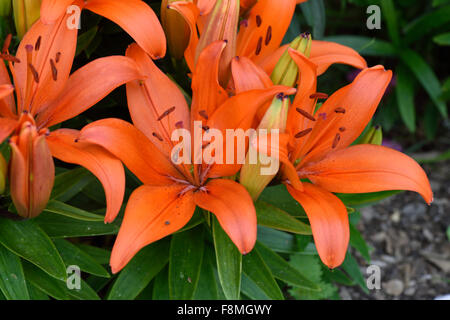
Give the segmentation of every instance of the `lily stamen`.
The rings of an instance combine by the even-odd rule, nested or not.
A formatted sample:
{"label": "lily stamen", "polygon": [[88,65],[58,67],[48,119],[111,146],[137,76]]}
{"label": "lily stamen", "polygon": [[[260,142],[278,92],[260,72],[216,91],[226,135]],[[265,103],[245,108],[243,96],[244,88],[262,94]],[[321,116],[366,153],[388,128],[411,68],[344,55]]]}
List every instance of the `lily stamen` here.
{"label": "lily stamen", "polygon": [[308,128],[308,129],[303,130],[299,132],[295,135],[295,138],[300,138],[305,136],[311,132],[312,130],[312,128]]}
{"label": "lily stamen", "polygon": [[163,141],[165,141],[163,139],[158,133],[154,132],[151,134],[156,138],[162,142]]}
{"label": "lily stamen", "polygon": [[335,111],[334,109],[335,113],[340,113],[345,114],[346,110],[344,108],[340,107],[336,108]]}
{"label": "lily stamen", "polygon": [[333,149],[336,148],[340,140],[341,136],[339,133],[337,133],[334,139],[332,146]]}
{"label": "lily stamen", "polygon": [[157,120],[160,121],[166,117],[171,113],[174,111],[175,111],[176,107],[174,106],[172,107],[167,110],[163,112],[164,113],[160,115]]}
{"label": "lily stamen", "polygon": [[328,94],[319,92],[312,94],[310,96],[311,99],[326,99],[328,98]]}
{"label": "lily stamen", "polygon": [[266,46],[269,45],[270,42],[272,38],[272,28],[270,25],[267,30],[265,41],[265,44]]}
{"label": "lily stamen", "polygon": [[312,115],[304,110],[300,109],[301,108],[296,108],[296,111],[300,113],[303,116],[312,121],[316,121],[316,120],[313,115]]}
{"label": "lily stamen", "polygon": [[255,51],[255,55],[257,55],[257,57],[260,53],[262,49],[262,43],[263,39],[261,36],[258,40],[257,46]]}
{"label": "lily stamen", "polygon": [[52,71],[52,76],[54,81],[58,81],[57,80],[58,71],[56,67],[53,59],[50,59],[50,63]]}

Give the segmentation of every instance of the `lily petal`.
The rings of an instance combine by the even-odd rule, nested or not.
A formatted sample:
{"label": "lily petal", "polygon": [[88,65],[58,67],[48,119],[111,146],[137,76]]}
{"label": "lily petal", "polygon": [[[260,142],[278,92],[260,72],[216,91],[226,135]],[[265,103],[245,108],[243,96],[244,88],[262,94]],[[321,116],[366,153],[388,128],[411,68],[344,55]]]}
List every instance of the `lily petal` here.
{"label": "lily petal", "polygon": [[104,119],[91,123],[83,128],[79,137],[79,141],[86,141],[100,145],[118,158],[144,183],[150,185],[165,185],[173,183],[169,176],[179,179],[183,179],[183,177],[172,164],[146,136],[132,125],[125,121],[117,119]]}
{"label": "lily petal", "polygon": [[89,0],[86,4],[85,8],[107,18],[115,22],[123,29],[154,59],[158,59],[164,57],[166,52],[166,40],[164,32],[155,13],[144,1],[138,0]]}
{"label": "lily petal", "polygon": [[56,100],[38,116],[38,124],[49,127],[74,117],[83,112],[98,102],[118,87],[130,81],[143,78],[140,73],[136,64],[132,59],[121,56],[111,56],[104,58],[100,58],[92,62],[81,68],[71,75],[64,89]]}
{"label": "lily petal", "polygon": [[267,88],[273,85],[273,84],[270,78],[265,71],[252,62],[253,61],[246,57],[238,57],[233,58],[231,66],[232,68],[232,76],[236,93],[239,93],[255,89],[262,89]]}
{"label": "lily petal", "polygon": [[257,63],[269,54],[276,50],[280,45],[292,19],[296,5],[296,0],[259,0],[252,8],[246,23],[242,24],[238,35],[237,50],[238,56],[246,56]]}
{"label": "lily petal", "polygon": [[252,250],[255,244],[257,227],[256,212],[251,197],[243,186],[231,180],[223,179],[213,179],[205,187],[206,190],[201,190],[194,193],[195,203],[202,208],[215,214],[221,226],[242,254],[247,254]]}
{"label": "lily petal", "polygon": [[[22,62],[13,64],[17,80],[15,84],[16,90],[20,90],[20,96],[23,100],[18,102],[19,106],[27,105],[27,111],[31,111],[33,115],[37,113],[43,109],[61,93],[68,80],[76,50],[77,36],[78,29],[67,28],[66,22],[70,15],[66,14],[51,24],[45,24],[39,19],[25,35],[20,44],[17,53],[17,58]],[[27,86],[31,86],[31,90],[27,100],[26,90],[27,84],[27,78],[32,76],[27,63],[32,63],[39,79],[39,83],[32,79]],[[32,61],[27,61],[27,47],[32,47]]]}
{"label": "lily petal", "polygon": [[51,133],[47,138],[47,142],[54,157],[65,162],[80,165],[92,172],[102,183],[106,197],[107,209],[105,219],[105,223],[109,223],[113,221],[118,214],[122,204],[125,188],[125,174],[121,161],[100,146],[84,141],[75,142],[79,135],[79,131],[68,129],[60,129]]}
{"label": "lily petal", "polygon": [[0,144],[7,138],[18,125],[18,121],[8,118],[0,118]]}
{"label": "lily petal", "polygon": [[74,0],[42,0],[40,11],[41,19],[45,24],[49,24],[54,22],[64,14],[69,6],[74,3]]}
{"label": "lily petal", "polygon": [[190,31],[190,37],[188,46],[185,51],[185,59],[188,66],[192,72],[195,68],[195,62],[196,50],[199,40],[197,28],[197,21],[199,18],[200,13],[198,8],[193,2],[179,1],[180,2],[175,2],[169,5],[170,9],[174,9],[182,15],[189,27]]}
{"label": "lily petal", "polygon": [[[140,130],[169,158],[174,145],[171,139],[172,132],[177,129],[177,125],[181,126],[185,129],[190,130],[190,125],[189,108],[183,95],[175,83],[168,78],[154,63],[146,53],[138,45],[134,44],[127,49],[127,56],[132,59],[137,63],[140,73],[145,76],[145,81],[138,80],[127,83],[127,90],[128,106],[134,125]],[[152,134],[157,132],[159,139]]]}
{"label": "lily petal", "polygon": [[197,0],[196,2],[196,6],[198,7],[200,14],[201,15],[205,15],[209,14],[212,9],[213,8],[216,1],[212,0]]}
{"label": "lily petal", "polygon": [[302,163],[318,160],[328,152],[332,150],[337,150],[345,148],[351,144],[362,132],[372,117],[376,110],[392,77],[392,71],[386,71],[382,65],[362,70],[353,82],[337,91],[327,99],[317,112],[317,114],[324,114],[324,119],[318,119],[321,121],[316,121],[312,132],[307,137],[308,139],[300,154],[307,154]]}
{"label": "lily petal", "polygon": [[193,215],[195,208],[192,191],[183,193],[185,186],[179,185],[165,186],[166,187],[142,186],[135,190],[130,197],[125,213],[124,219],[112,251],[110,263],[113,273],[116,273],[122,269],[140,249],[149,244],[177,231],[186,225]]}
{"label": "lily petal", "polygon": [[[192,121],[199,120],[205,120],[205,115],[207,117],[213,114],[216,109],[228,98],[228,95],[219,83],[218,75],[219,71],[219,64],[221,57],[221,55],[227,43],[223,41],[215,41],[204,49],[200,55],[196,65],[192,80],[192,88],[193,92],[191,118]],[[199,114],[203,111],[203,117]]]}
{"label": "lily petal", "polygon": [[0,83],[2,88],[1,92],[2,97],[0,103],[0,116],[5,116],[9,117],[16,112],[15,105],[14,96],[10,95],[13,92],[8,93],[9,89],[8,86],[14,90],[14,88],[11,83],[10,77],[7,69],[5,63],[0,63]]}
{"label": "lily petal", "polygon": [[416,161],[401,152],[381,146],[375,145],[356,145],[345,149],[329,153],[325,158],[318,162],[309,164],[302,169],[302,172],[308,172],[306,175],[313,183],[323,188],[332,192],[349,193],[361,193],[374,192],[388,190],[408,190],[418,192],[425,200],[429,205],[432,201],[433,197],[429,181],[425,172]]}
{"label": "lily petal", "polygon": [[313,40],[311,51],[310,58],[312,62],[318,65],[318,75],[322,74],[328,69],[330,65],[337,63],[345,64],[350,65],[356,68],[361,69],[367,68],[367,64],[364,58],[357,53],[354,49],[337,43],[317,40]]}
{"label": "lily petal", "polygon": [[287,188],[292,197],[301,204],[307,215],[310,222],[315,244],[320,257],[323,263],[331,269],[338,267],[344,261],[349,241],[349,228],[348,215],[346,207],[336,196],[321,188],[308,183],[303,183],[304,191],[299,191],[288,185]]}

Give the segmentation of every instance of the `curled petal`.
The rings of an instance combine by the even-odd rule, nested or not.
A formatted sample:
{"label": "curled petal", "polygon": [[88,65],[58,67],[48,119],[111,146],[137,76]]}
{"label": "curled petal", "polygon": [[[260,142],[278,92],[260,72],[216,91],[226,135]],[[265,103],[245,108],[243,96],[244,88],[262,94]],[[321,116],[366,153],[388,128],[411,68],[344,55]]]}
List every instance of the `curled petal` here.
{"label": "curled petal", "polygon": [[335,196],[329,192],[321,188],[308,183],[303,183],[304,191],[299,191],[289,186],[287,188],[292,197],[301,204],[307,215],[310,222],[315,244],[320,257],[323,263],[332,269],[338,267],[344,261],[349,241],[349,226],[347,209],[343,203]]}
{"label": "curled petal", "polygon": [[113,273],[116,273],[122,269],[140,249],[149,244],[177,231],[186,225],[193,215],[195,208],[192,190],[187,192],[182,192],[186,186],[176,185],[160,187],[150,186],[141,186],[133,192],[129,199],[121,227],[112,251],[110,263]]}
{"label": "curled petal", "polygon": [[246,189],[241,185],[231,180],[221,179],[216,179],[210,181],[205,187],[206,190],[201,190],[194,193],[195,203],[202,208],[215,214],[221,226],[242,254],[247,254],[252,250],[256,241],[256,233],[257,229],[256,212],[251,198]]}
{"label": "curled petal", "polygon": [[235,88],[237,93],[239,93],[255,89],[262,89],[267,88],[273,85],[273,84],[269,76],[262,69],[252,62],[253,61],[246,57],[235,57],[232,61],[231,68],[232,66],[232,76]]}
{"label": "curled petal", "polygon": [[61,129],[53,132],[47,139],[52,155],[56,158],[65,162],[81,165],[93,173],[99,179],[103,186],[106,197],[107,209],[105,218],[105,222],[112,222],[118,214],[122,204],[125,188],[125,173],[121,162],[111,154],[100,146],[87,142],[80,141],[75,142],[79,135],[79,131],[68,129]]}
{"label": "curled petal", "polygon": [[108,19],[115,22],[131,36],[153,59],[158,59],[164,57],[166,52],[166,40],[164,32],[155,13],[144,1],[136,0],[89,0],[86,4],[85,8],[107,18]]}
{"label": "curled petal", "polygon": [[318,68],[318,75],[322,74],[328,69],[330,65],[337,63],[350,65],[356,68],[361,69],[367,68],[367,64],[364,58],[359,55],[355,50],[351,48],[337,43],[325,41],[313,40],[313,43],[311,47],[311,51],[310,58],[313,63],[317,64]]}
{"label": "curled petal", "polygon": [[330,153],[322,160],[316,163],[312,163],[303,168],[302,171],[307,172],[306,176],[314,183],[332,192],[349,193],[361,193],[374,192],[388,190],[408,190],[418,192],[425,200],[429,205],[432,201],[433,197],[429,181],[423,169],[413,159],[398,151],[381,146],[373,145],[356,145],[345,149]]}

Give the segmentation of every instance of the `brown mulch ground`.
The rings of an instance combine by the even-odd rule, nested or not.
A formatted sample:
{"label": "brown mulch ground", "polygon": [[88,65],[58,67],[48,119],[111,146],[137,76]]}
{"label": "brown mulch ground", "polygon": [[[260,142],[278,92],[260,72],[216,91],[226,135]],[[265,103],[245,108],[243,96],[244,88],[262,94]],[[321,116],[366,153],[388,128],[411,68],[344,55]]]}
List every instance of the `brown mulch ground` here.
{"label": "brown mulch ground", "polygon": [[[382,285],[380,290],[373,290],[368,294],[364,293],[359,287],[340,287],[340,294],[343,299],[433,299],[439,296],[450,294],[450,242],[445,232],[450,224],[450,161],[423,166],[428,174],[434,194],[434,201],[431,206],[427,206],[419,195],[411,192],[405,192],[390,198],[376,205],[361,209],[361,220],[358,227],[370,246],[374,248],[371,254],[372,259],[371,263],[381,267],[381,281]],[[363,259],[359,259],[362,272],[366,274],[365,270],[368,265]]]}

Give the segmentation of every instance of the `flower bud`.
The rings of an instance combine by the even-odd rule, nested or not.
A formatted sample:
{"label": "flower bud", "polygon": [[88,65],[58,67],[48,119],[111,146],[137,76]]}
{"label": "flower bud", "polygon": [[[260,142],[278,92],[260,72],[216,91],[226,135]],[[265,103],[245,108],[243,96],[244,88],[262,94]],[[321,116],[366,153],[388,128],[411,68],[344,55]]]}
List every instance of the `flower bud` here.
{"label": "flower bud", "polygon": [[2,155],[1,153],[0,155],[0,194],[3,194],[5,190],[6,184],[7,169],[7,165],[6,161]]}
{"label": "flower bud", "polygon": [[[277,172],[266,175],[262,174],[262,169],[267,166],[262,163],[272,163],[275,161],[279,161],[277,158],[271,157],[256,150],[254,144],[250,143],[245,163],[242,167],[240,174],[240,182],[247,190],[253,199],[256,200],[264,189],[275,176]],[[279,129],[278,133],[283,133],[286,128],[287,118],[290,101],[288,97],[280,93],[272,102],[272,103],[266,112],[257,129],[266,129],[268,134],[270,135],[272,129]],[[251,154],[258,154],[258,158],[256,159],[256,163],[251,163]],[[250,137],[250,139],[254,139],[257,137]]]}
{"label": "flower bud", "polygon": [[[298,74],[298,67],[294,61],[290,56],[287,49],[276,65],[271,75],[272,82],[276,85],[284,85],[292,87],[296,85]],[[307,57],[309,57],[312,43],[312,39],[310,33],[303,33],[291,42],[290,47],[302,53]]]}
{"label": "flower bud", "polygon": [[40,17],[40,12],[41,0],[13,0],[14,19],[16,28],[17,35],[21,40],[25,34],[31,27]]}
{"label": "flower bud", "polygon": [[381,145],[383,139],[382,134],[382,130],[381,126],[375,126],[371,128],[370,129],[366,134],[362,137],[359,143],[360,144],[368,144]]}
{"label": "flower bud", "polygon": [[236,54],[236,45],[237,29],[239,17],[239,0],[217,0],[215,5],[209,14],[208,19],[199,40],[196,50],[196,54],[195,61],[197,62],[201,52],[209,45],[214,42],[220,40],[226,40],[227,44],[222,54],[222,57],[219,66],[219,81],[222,86],[226,87],[230,78],[231,70],[231,60]]}
{"label": "flower bud", "polygon": [[10,15],[11,9],[11,0],[0,0],[0,17],[7,17]]}
{"label": "flower bud", "polygon": [[163,0],[161,3],[161,22],[166,35],[167,40],[169,49],[171,56],[178,60],[182,59],[185,51],[188,45],[190,36],[190,32],[189,27],[182,16],[176,11],[168,8],[168,6],[173,2],[180,1],[178,0]]}
{"label": "flower bud", "polygon": [[25,121],[22,125],[19,133],[10,139],[11,153],[10,182],[12,199],[19,215],[25,218],[33,218],[39,215],[45,208],[50,197],[53,186],[55,170],[51,153],[46,141],[46,136],[37,132],[35,125],[29,121]]}

